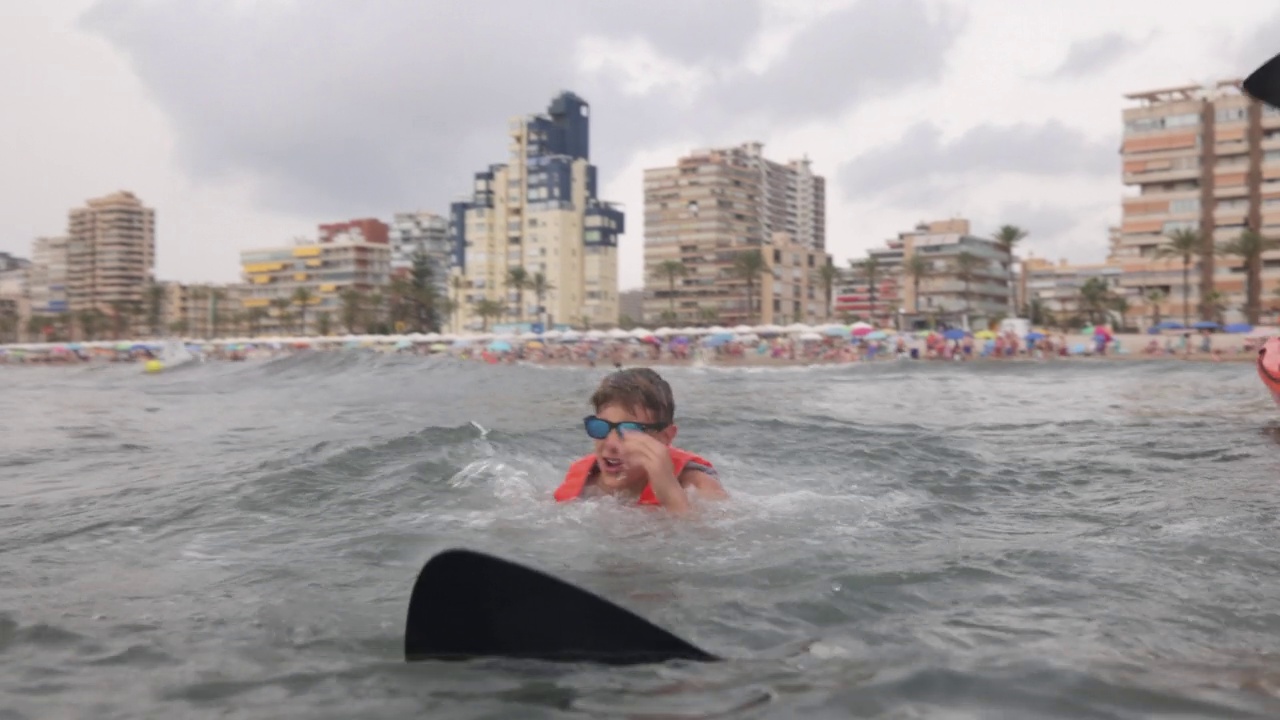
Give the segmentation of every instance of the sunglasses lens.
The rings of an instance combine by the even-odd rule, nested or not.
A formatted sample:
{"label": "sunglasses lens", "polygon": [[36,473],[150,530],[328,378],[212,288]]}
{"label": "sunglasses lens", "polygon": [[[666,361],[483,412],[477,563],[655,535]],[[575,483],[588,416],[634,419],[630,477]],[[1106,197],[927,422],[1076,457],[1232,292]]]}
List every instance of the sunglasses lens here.
{"label": "sunglasses lens", "polygon": [[594,439],[604,439],[609,434],[609,426],[607,422],[598,418],[591,417],[585,420],[585,428],[588,435]]}
{"label": "sunglasses lens", "polygon": [[619,424],[620,429],[625,432],[643,432],[645,428],[642,424],[633,422],[624,422]]}

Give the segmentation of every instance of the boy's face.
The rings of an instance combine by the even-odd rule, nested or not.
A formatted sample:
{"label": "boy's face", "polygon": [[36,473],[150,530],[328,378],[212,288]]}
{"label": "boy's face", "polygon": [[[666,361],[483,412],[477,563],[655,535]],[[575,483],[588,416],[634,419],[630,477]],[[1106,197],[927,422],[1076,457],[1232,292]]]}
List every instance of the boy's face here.
{"label": "boy's face", "polygon": [[[623,441],[616,430],[610,432],[603,440],[594,440],[594,448],[600,475],[600,483],[606,487],[641,486],[649,480],[643,469],[632,468],[630,473],[624,465]],[[645,408],[630,408],[618,403],[609,403],[600,407],[594,415],[612,423],[633,422],[652,425],[656,420],[655,416]],[[676,429],[673,424],[660,431],[649,432],[648,435],[668,446],[674,438]]]}

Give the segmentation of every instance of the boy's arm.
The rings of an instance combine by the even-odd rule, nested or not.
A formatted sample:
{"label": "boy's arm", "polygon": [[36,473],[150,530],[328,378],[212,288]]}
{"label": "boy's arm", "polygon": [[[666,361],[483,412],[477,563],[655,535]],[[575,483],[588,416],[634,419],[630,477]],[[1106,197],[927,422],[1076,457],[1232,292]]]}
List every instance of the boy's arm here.
{"label": "boy's arm", "polygon": [[682,487],[696,489],[701,497],[712,499],[728,499],[728,494],[719,481],[717,477],[699,468],[686,468],[679,477],[679,482]]}

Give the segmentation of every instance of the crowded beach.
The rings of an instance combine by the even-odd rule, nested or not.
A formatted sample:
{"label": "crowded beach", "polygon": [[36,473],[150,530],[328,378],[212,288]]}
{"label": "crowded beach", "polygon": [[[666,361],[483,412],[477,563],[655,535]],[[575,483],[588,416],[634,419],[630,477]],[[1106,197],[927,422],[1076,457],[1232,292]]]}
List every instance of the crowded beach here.
{"label": "crowded beach", "polygon": [[516,328],[501,332],[460,335],[431,333],[290,337],[230,338],[211,340],[184,338],[0,345],[0,364],[77,364],[91,362],[140,362],[151,372],[196,361],[241,361],[267,359],[303,352],[343,352],[358,351],[446,357],[497,364],[519,362],[562,365],[631,364],[748,365],[830,364],[887,361],[1049,361],[1075,359],[1119,359],[1248,360],[1277,329],[1197,323],[1187,329],[1176,323],[1163,323],[1144,334],[1118,334],[1104,324],[1067,333],[1005,322],[1002,327],[973,331],[960,328],[941,328],[904,332],[860,322],[851,324],[759,326],[589,330],[558,328],[543,332]]}

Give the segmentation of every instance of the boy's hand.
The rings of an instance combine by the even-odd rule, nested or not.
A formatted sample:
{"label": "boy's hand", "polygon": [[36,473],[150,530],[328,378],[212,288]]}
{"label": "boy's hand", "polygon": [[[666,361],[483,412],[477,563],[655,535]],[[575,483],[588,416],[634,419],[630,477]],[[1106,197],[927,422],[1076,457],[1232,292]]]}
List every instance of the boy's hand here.
{"label": "boy's hand", "polygon": [[668,447],[645,432],[626,432],[622,439],[622,458],[625,467],[644,468],[651,484],[664,485],[668,482],[675,482],[674,471]]}

